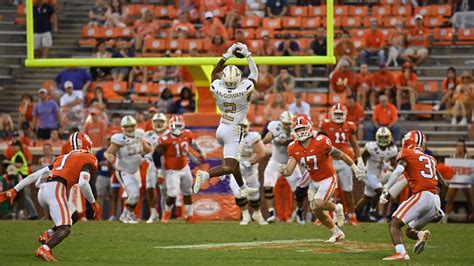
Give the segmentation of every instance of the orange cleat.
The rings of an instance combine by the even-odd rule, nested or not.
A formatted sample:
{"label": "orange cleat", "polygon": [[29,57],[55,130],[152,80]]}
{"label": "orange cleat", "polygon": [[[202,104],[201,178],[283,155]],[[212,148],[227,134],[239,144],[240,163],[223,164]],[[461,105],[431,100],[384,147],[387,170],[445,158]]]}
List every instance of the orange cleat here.
{"label": "orange cleat", "polygon": [[320,224],[321,226],[321,223],[319,219],[316,219],[314,223],[314,224],[319,226]]}
{"label": "orange cleat", "polygon": [[351,216],[349,219],[349,223],[352,225],[358,225],[361,223],[357,220],[356,216]]}
{"label": "orange cleat", "polygon": [[171,217],[171,211],[165,211],[163,214],[163,216],[161,220],[162,223],[168,223]]}
{"label": "orange cleat", "polygon": [[51,237],[47,231],[43,232],[40,236],[38,236],[37,240],[38,238],[39,243],[44,244],[48,241],[49,241],[49,240]]}
{"label": "orange cleat", "polygon": [[188,216],[186,219],[186,223],[191,224],[196,224],[197,222],[194,218],[193,216]]}
{"label": "orange cleat", "polygon": [[40,246],[35,252],[35,256],[48,262],[55,262],[57,261],[52,254],[51,251],[46,250],[43,246]]}
{"label": "orange cleat", "polygon": [[410,258],[407,253],[402,254],[398,253],[396,253],[388,257],[383,258],[384,261],[395,261],[406,260],[410,260]]}

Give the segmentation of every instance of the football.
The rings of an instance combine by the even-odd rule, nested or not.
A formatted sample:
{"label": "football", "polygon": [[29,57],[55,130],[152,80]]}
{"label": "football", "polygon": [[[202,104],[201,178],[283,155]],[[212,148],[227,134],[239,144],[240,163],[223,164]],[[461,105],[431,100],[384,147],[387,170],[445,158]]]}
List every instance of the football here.
{"label": "football", "polygon": [[241,48],[240,47],[236,47],[233,52],[234,56],[238,58],[244,58],[244,56],[241,52]]}

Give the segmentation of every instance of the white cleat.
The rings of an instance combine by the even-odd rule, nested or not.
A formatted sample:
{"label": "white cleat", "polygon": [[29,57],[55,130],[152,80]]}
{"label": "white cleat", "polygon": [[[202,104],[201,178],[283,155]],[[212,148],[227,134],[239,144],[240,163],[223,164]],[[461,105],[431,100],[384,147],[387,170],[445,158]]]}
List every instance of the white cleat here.
{"label": "white cleat", "polygon": [[408,254],[406,253],[402,254],[396,253],[395,254],[384,258],[381,260],[388,261],[397,261],[406,260],[410,260],[410,258]]}
{"label": "white cleat", "polygon": [[152,212],[149,218],[146,223],[149,224],[151,224],[155,222],[159,221],[159,216],[157,212],[155,211],[153,212]]}
{"label": "white cleat", "polygon": [[138,222],[136,218],[134,213],[129,213],[127,216],[128,223],[131,224],[138,224]]}
{"label": "white cleat", "polygon": [[124,210],[119,218],[119,221],[123,222],[121,223],[127,224],[128,222],[128,211],[126,210]]}
{"label": "white cleat", "polygon": [[260,211],[254,211],[252,215],[252,219],[255,221],[260,225],[268,225],[268,223],[263,217]]}
{"label": "white cleat", "polygon": [[296,219],[298,224],[303,225],[305,224],[305,221],[303,215],[303,211],[301,210],[296,210]]}
{"label": "white cleat", "polygon": [[422,253],[425,247],[427,240],[430,238],[431,232],[427,230],[423,231],[420,231],[418,234],[418,240],[414,246],[413,251],[415,255],[418,255]]}
{"label": "white cleat", "polygon": [[253,188],[245,186],[244,188],[240,190],[240,197],[242,198],[246,198],[250,196],[254,195],[259,192],[259,189],[257,188]]}
{"label": "white cleat", "polygon": [[195,194],[198,193],[201,187],[209,178],[209,173],[201,170],[198,170],[196,175],[196,179],[193,187],[193,191]]}
{"label": "white cleat", "polygon": [[246,212],[242,212],[242,219],[240,223],[240,225],[248,225],[251,221],[251,217],[249,213],[248,212],[247,210]]}
{"label": "white cleat", "polygon": [[267,219],[265,220],[269,223],[272,223],[276,222],[277,219],[276,216],[275,210],[271,210],[273,211],[269,211],[269,215]]}
{"label": "white cleat", "polygon": [[329,243],[334,243],[343,241],[345,238],[345,234],[340,230],[336,231],[338,232],[333,233],[331,237],[327,240],[324,242]]}
{"label": "white cleat", "polygon": [[338,227],[342,227],[345,223],[345,217],[343,207],[343,205],[339,203],[337,205],[336,203],[335,214],[335,218],[336,224]]}

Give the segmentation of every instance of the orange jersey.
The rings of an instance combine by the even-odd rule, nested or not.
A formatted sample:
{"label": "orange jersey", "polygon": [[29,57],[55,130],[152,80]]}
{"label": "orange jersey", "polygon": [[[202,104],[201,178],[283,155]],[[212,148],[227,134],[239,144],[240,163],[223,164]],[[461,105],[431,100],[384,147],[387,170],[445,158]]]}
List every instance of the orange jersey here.
{"label": "orange jersey", "polygon": [[403,160],[407,163],[404,174],[407,179],[410,188],[413,193],[417,193],[423,191],[429,191],[436,194],[438,193],[437,186],[438,188],[438,179],[436,173],[437,163],[435,158],[422,152],[418,150],[412,149],[402,149],[397,156],[397,160]]}
{"label": "orange jersey", "polygon": [[320,125],[320,129],[325,132],[333,144],[333,146],[339,149],[348,155],[354,160],[354,154],[351,147],[349,141],[352,135],[356,133],[357,129],[357,125],[351,121],[347,121],[340,125],[328,119],[324,119]]}
{"label": "orange jersey", "polygon": [[164,170],[180,170],[184,168],[189,163],[188,154],[188,150],[193,138],[192,132],[188,130],[183,130],[182,134],[177,137],[172,135],[170,131],[165,132],[159,139],[159,145],[164,146],[166,150],[164,154],[165,163],[164,164]]}
{"label": "orange jersey", "polygon": [[299,164],[303,166],[307,169],[312,180],[318,182],[331,177],[335,175],[335,171],[333,167],[333,161],[330,155],[325,152],[332,147],[331,140],[327,137],[323,135],[318,135],[309,139],[310,143],[305,149],[299,141],[293,141],[288,147],[288,152],[289,156],[295,159]]}
{"label": "orange jersey", "polygon": [[93,171],[96,171],[98,164],[96,157],[92,154],[83,152],[73,151],[72,152],[58,156],[54,161],[52,165],[53,167],[51,171],[53,178],[58,177],[63,178],[67,183],[67,190],[69,190],[72,186],[78,182],[80,173],[85,165],[90,165]]}

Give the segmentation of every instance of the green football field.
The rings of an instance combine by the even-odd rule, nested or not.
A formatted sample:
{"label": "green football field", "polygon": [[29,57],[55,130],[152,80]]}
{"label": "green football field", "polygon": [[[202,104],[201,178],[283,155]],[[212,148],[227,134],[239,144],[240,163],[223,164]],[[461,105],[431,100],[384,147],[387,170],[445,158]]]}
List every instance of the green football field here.
{"label": "green football field", "polygon": [[[323,242],[331,235],[322,226],[289,224],[282,223],[265,226],[252,225],[242,227],[236,222],[212,222],[189,225],[179,221],[173,221],[169,224],[149,224],[127,225],[116,222],[80,222],[73,227],[71,235],[53,251],[60,264],[69,265],[86,265],[127,264],[154,265],[162,264],[175,265],[283,265],[374,264],[391,264],[380,261],[383,257],[393,252],[386,224],[364,224],[355,227],[347,225],[342,228],[346,234],[346,241],[338,244],[328,244]],[[474,225],[462,224],[431,224],[427,227],[433,232],[425,252],[418,256],[412,255],[411,249],[415,241],[405,240],[411,259],[410,264],[425,264],[474,265]],[[34,251],[39,245],[35,238],[51,224],[46,221],[0,221],[0,265],[35,265],[44,263],[33,256]]]}

